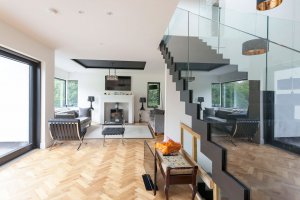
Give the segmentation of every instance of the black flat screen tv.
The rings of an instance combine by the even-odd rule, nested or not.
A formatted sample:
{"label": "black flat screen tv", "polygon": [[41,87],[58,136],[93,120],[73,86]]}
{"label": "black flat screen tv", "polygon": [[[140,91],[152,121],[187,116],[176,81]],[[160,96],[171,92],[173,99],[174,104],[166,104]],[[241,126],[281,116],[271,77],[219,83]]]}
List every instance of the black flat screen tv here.
{"label": "black flat screen tv", "polygon": [[107,76],[105,76],[105,90],[123,91],[131,91],[131,76],[118,76],[118,80],[107,80]]}

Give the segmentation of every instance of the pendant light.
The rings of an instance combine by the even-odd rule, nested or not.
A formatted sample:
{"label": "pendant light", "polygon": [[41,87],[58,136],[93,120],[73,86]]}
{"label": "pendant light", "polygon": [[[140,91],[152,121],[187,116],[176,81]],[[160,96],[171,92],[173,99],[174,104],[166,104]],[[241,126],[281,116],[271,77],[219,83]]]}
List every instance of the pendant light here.
{"label": "pendant light", "polygon": [[283,1],[284,0],[257,0],[257,7],[256,5],[257,10],[262,11],[264,11],[272,9],[280,5]]}
{"label": "pendant light", "polygon": [[245,55],[258,55],[266,53],[268,50],[268,41],[265,39],[252,39],[247,41],[242,44],[242,54]]}
{"label": "pendant light", "polygon": [[110,68],[109,69],[109,75],[107,76],[107,80],[117,81],[118,80],[118,76],[116,74],[116,68],[114,68],[114,73],[115,71],[114,75],[111,75],[110,73],[110,69],[113,68],[113,61],[112,63],[112,67]]}

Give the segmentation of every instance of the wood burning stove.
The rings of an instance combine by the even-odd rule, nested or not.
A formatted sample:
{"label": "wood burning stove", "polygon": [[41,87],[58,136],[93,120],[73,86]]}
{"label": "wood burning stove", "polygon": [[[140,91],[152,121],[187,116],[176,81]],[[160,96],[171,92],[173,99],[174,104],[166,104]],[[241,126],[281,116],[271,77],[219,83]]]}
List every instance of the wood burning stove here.
{"label": "wood burning stove", "polygon": [[114,109],[111,109],[110,112],[110,121],[113,122],[123,122],[124,118],[123,113],[123,109],[119,109],[118,108]]}

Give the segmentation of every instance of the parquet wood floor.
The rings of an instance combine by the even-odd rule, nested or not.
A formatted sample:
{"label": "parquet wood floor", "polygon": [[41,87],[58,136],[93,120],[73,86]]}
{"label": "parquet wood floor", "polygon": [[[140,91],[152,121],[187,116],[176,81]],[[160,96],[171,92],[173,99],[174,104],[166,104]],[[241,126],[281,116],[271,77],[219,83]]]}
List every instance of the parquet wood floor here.
{"label": "parquet wood floor", "polygon": [[[38,149],[30,152],[7,164],[0,167],[0,200],[11,199],[15,200],[22,199],[90,199],[113,200],[160,200],[164,199],[162,183],[160,181],[158,194],[154,197],[151,192],[145,190],[141,175],[144,174],[143,161],[143,140],[133,139],[125,141],[125,145],[122,145],[121,140],[115,139],[113,140],[108,140],[105,147],[102,146],[102,140],[89,140],[81,147],[80,151],[76,151],[77,143],[73,142],[67,142],[57,146],[51,151]],[[191,190],[188,185],[170,186],[170,199],[175,200],[183,200],[191,198]],[[161,181],[161,175],[159,171],[159,178]]]}
{"label": "parquet wood floor", "polygon": [[240,140],[234,140],[237,146],[233,146],[229,141],[221,137],[214,137],[213,140],[227,149],[227,171],[244,183],[247,187],[251,188],[251,200],[300,200],[300,156],[288,152],[268,145],[259,145]]}

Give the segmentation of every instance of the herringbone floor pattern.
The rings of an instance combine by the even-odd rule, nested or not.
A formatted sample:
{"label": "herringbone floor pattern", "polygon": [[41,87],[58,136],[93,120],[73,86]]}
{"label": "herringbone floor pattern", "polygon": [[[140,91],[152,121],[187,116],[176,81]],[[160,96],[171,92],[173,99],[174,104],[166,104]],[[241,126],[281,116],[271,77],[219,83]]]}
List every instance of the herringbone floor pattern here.
{"label": "herringbone floor pattern", "polygon": [[[143,161],[143,140],[131,139],[133,140],[126,140],[124,146],[118,138],[113,140],[108,140],[106,146],[102,148],[102,140],[87,140],[87,144],[84,144],[79,151],[76,151],[77,143],[69,142],[56,146],[52,151],[46,150],[34,150],[23,156],[5,165],[0,168],[0,200],[11,199],[15,200],[22,199],[90,199],[113,200],[143,200],[164,199],[164,196],[161,183],[159,183],[159,189],[158,194],[154,197],[151,192],[145,190],[141,175],[144,174]],[[170,199],[177,200],[191,199],[191,189],[186,185],[180,186],[170,186]]]}
{"label": "herringbone floor pattern", "polygon": [[277,148],[267,145],[259,145],[241,140],[235,140],[236,146],[232,145],[228,140],[221,137],[215,137],[214,141],[227,149],[227,171],[244,183],[247,187],[251,188],[251,200],[300,200],[300,158],[299,156]]}

